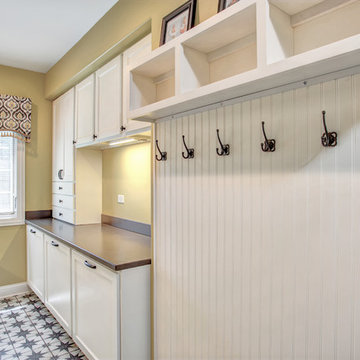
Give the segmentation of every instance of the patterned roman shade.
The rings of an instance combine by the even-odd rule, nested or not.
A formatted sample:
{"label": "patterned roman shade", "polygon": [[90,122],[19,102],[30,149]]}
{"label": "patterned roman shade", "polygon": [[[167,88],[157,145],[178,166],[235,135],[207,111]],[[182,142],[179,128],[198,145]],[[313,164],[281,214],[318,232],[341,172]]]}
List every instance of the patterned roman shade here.
{"label": "patterned roman shade", "polygon": [[26,98],[22,97],[7,95],[0,95],[0,136],[11,136],[28,143],[31,138],[31,115],[32,103],[30,98]]}

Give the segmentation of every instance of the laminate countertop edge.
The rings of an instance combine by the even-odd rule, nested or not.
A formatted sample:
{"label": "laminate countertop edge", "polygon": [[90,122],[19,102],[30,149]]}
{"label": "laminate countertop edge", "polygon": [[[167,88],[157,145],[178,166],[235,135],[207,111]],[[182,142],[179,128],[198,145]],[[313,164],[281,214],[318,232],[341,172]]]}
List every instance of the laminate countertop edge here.
{"label": "laminate countertop edge", "polygon": [[[36,219],[32,220],[28,219],[29,220],[25,220],[25,224],[33,227],[44,233],[49,236],[59,241],[82,254],[88,256],[99,263],[110,269],[114,271],[119,271],[133,268],[152,264],[151,263],[151,258],[148,258],[139,260],[131,261],[119,264],[115,264],[106,260],[102,257],[84,248],[79,246],[68,240],[37,224]],[[73,226],[77,226],[69,224],[67,225]],[[106,225],[111,226],[112,225]]]}

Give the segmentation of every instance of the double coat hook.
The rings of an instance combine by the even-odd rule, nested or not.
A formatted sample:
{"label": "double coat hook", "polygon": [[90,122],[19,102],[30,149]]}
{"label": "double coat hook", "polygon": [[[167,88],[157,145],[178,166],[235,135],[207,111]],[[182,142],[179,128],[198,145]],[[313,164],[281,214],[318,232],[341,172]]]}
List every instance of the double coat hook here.
{"label": "double coat hook", "polygon": [[268,139],[265,132],[264,125],[264,121],[262,121],[262,129],[265,140],[264,143],[261,143],[261,148],[263,152],[274,152],[276,148],[276,140],[274,139]]}
{"label": "double coat hook", "polygon": [[186,154],[187,153],[185,156],[185,152],[182,152],[182,157],[185,159],[190,159],[194,158],[194,149],[192,148],[188,148],[185,142],[185,136],[183,135],[182,137],[184,146],[186,150]]}
{"label": "double coat hook", "polygon": [[223,145],[223,144],[220,138],[219,133],[219,129],[217,129],[217,137],[220,144],[221,150],[220,152],[219,148],[216,148],[216,151],[219,156],[226,156],[230,154],[230,145],[228,144]]}
{"label": "double coat hook", "polygon": [[158,140],[156,140],[156,147],[159,153],[160,153],[160,158],[156,153],[156,160],[159,161],[166,161],[167,159],[167,152],[162,152],[160,149],[158,144]]}
{"label": "double coat hook", "polygon": [[322,111],[323,119],[323,124],[325,131],[322,136],[321,139],[322,145],[325,147],[335,147],[337,144],[337,133],[335,132],[328,132],[326,122],[326,117],[325,119],[326,113],[326,111]]}

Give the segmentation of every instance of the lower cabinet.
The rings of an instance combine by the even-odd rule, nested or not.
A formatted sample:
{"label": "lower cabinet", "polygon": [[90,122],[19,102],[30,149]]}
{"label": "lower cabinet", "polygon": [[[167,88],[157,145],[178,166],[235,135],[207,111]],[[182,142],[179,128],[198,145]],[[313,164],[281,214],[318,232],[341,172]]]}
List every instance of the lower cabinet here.
{"label": "lower cabinet", "polygon": [[28,284],[44,303],[85,354],[91,360],[147,360],[151,358],[150,291],[150,265],[142,266],[115,272],[38,230],[28,225],[27,230]]}
{"label": "lower cabinet", "polygon": [[45,256],[44,237],[43,233],[32,227],[28,226],[27,229],[27,280],[29,285],[39,298],[44,302],[45,294]]}
{"label": "lower cabinet", "polygon": [[73,251],[72,262],[73,269],[72,274],[73,308],[74,312],[73,321],[73,336],[74,340],[91,359],[104,360],[120,359],[120,343],[119,339],[120,319],[120,307],[118,302],[119,296],[119,275],[111,271],[83,256]]}
{"label": "lower cabinet", "polygon": [[46,281],[45,286],[46,290],[45,295],[45,304],[68,333],[71,335],[72,331],[71,320],[72,322],[71,305],[71,251],[69,247],[45,235],[46,259]]}

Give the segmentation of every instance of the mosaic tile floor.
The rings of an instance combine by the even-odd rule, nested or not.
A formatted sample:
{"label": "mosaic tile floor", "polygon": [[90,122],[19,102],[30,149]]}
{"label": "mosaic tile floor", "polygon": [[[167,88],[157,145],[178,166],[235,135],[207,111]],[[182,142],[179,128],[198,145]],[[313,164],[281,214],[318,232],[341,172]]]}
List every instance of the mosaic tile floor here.
{"label": "mosaic tile floor", "polygon": [[39,299],[34,293],[28,293],[23,295],[0,299],[0,360],[25,360],[59,359],[63,360],[70,359],[87,359],[76,345]]}

